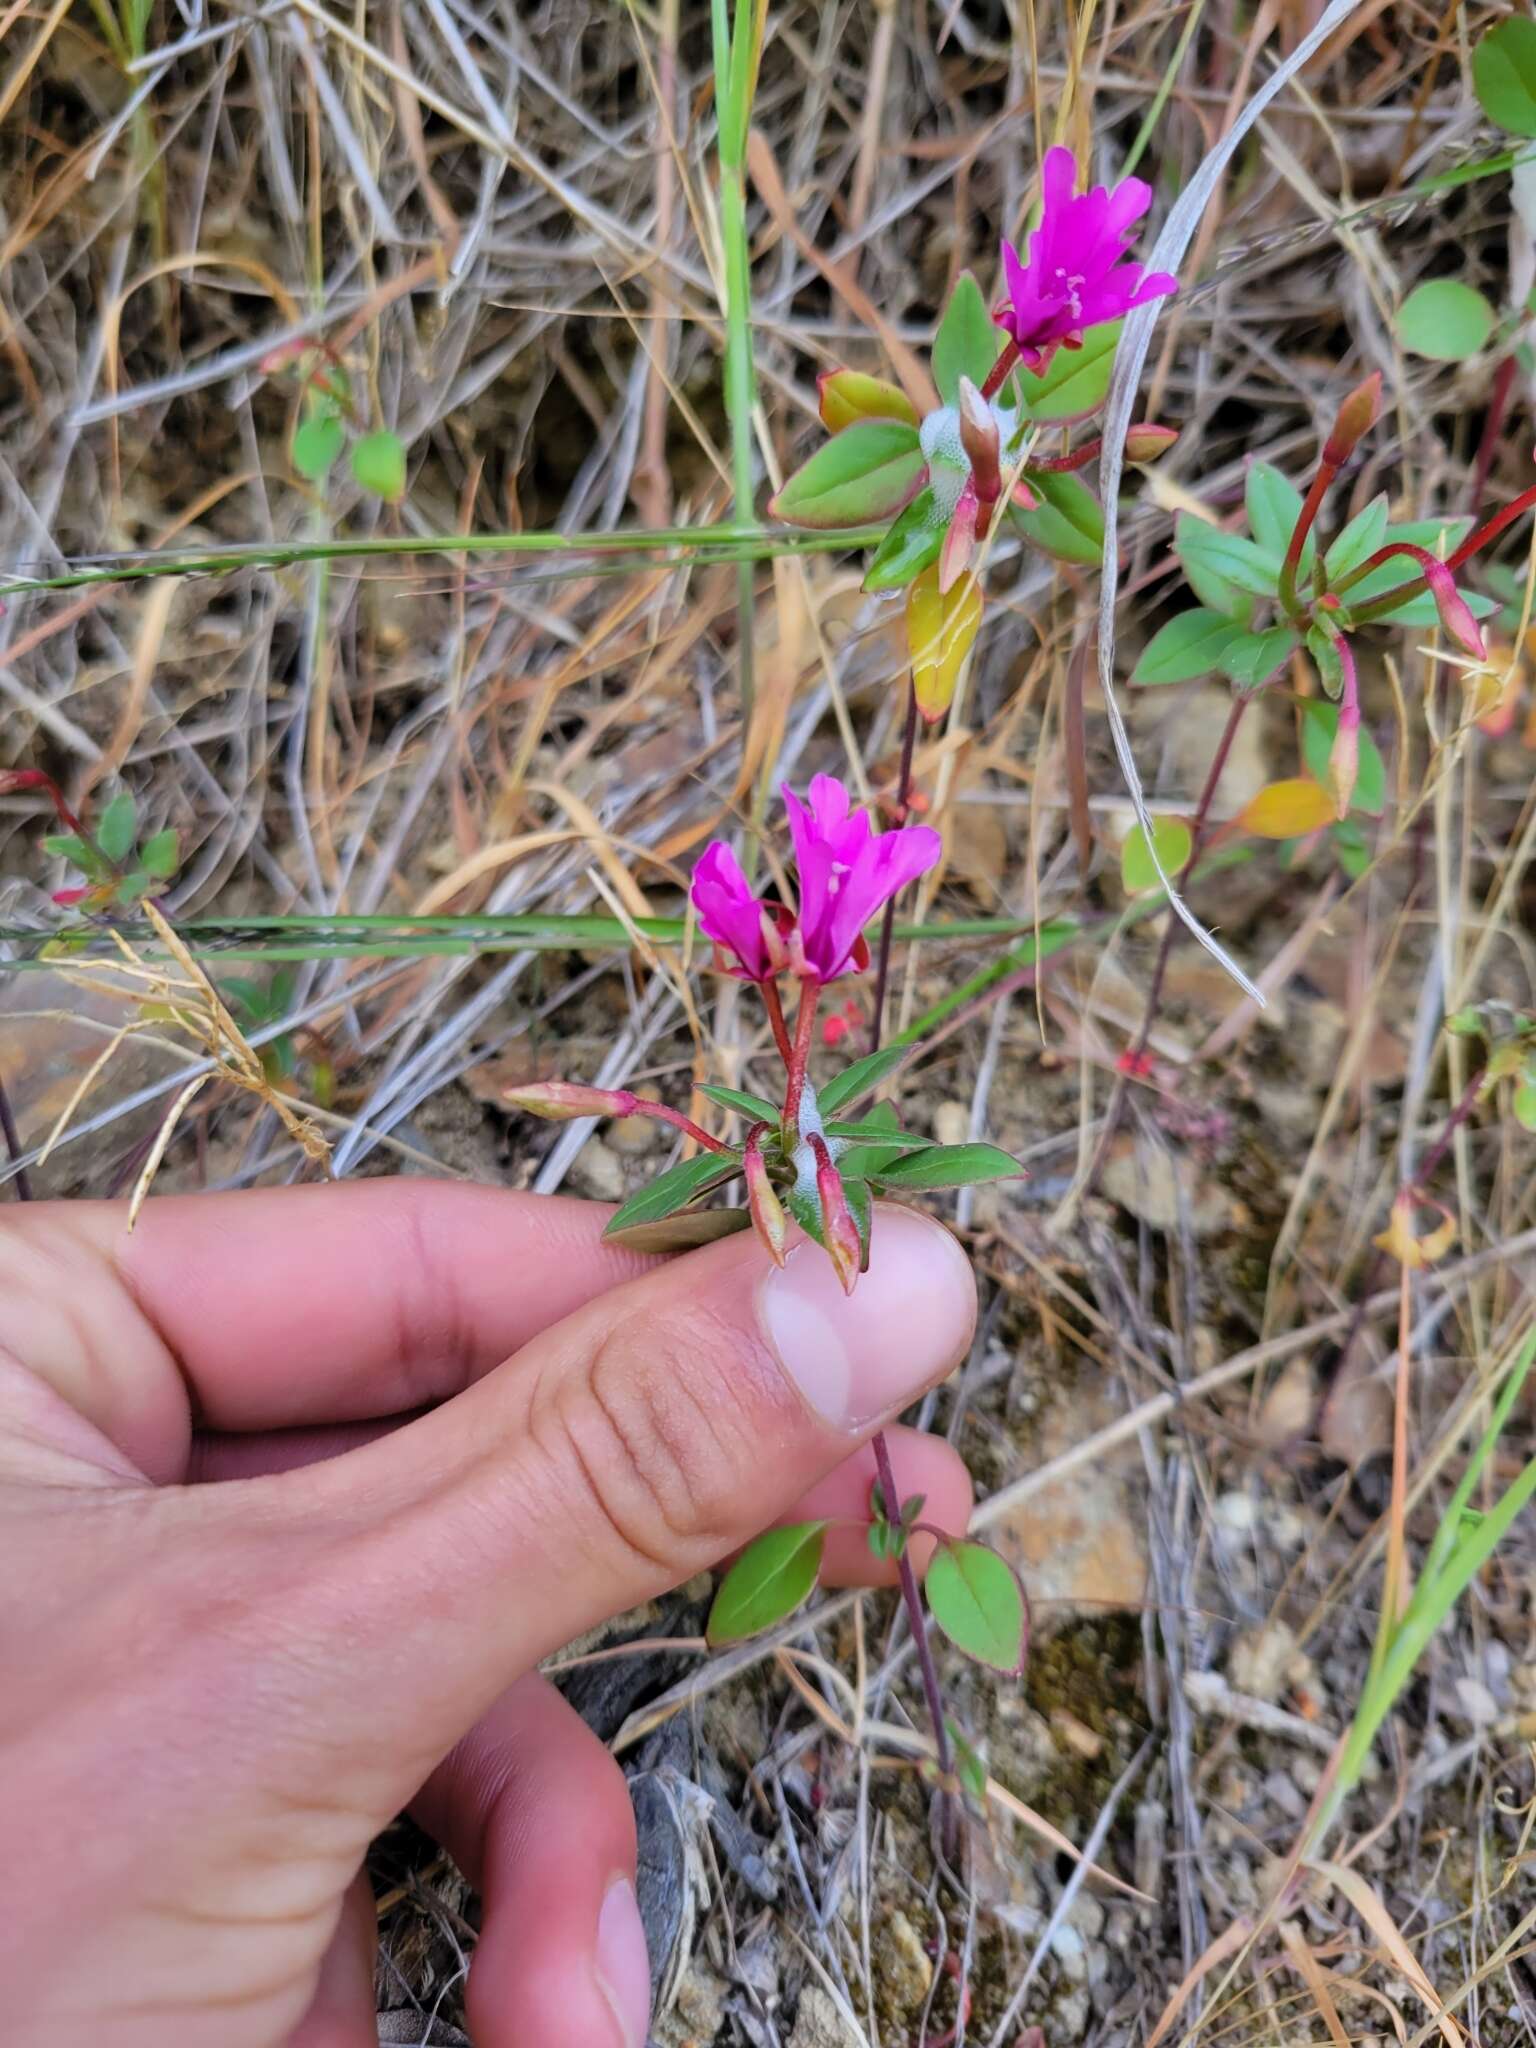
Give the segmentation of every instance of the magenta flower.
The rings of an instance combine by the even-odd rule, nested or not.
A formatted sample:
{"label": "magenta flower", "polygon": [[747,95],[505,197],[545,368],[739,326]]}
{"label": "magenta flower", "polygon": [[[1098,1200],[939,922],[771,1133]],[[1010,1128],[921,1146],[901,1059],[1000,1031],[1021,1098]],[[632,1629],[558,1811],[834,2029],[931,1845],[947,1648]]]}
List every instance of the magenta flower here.
{"label": "magenta flower", "polygon": [[1043,204],[1040,225],[1029,240],[1029,261],[1024,263],[1006,240],[1002,249],[1007,294],[993,310],[993,320],[1007,331],[1027,366],[1039,374],[1059,346],[1079,347],[1085,330],[1117,318],[1149,300],[1177,291],[1177,279],[1165,273],[1144,274],[1139,265],[1125,261],[1135,225],[1146,212],[1152,197],[1149,185],[1130,177],[1111,189],[1100,186],[1075,197],[1075,161],[1071,151],[1058,145],[1047,153],[1043,167]]}
{"label": "magenta flower", "polygon": [[724,969],[738,978],[761,982],[771,979],[786,963],[775,925],[767,908],[756,898],[732,850],[722,841],[710,843],[696,866],[690,892],[702,931],[725,953],[734,956],[738,965]]}
{"label": "magenta flower", "polygon": [[942,843],[938,832],[927,826],[874,835],[867,814],[851,811],[848,791],[835,777],[817,776],[810,783],[808,809],[786,785],[783,790],[798,869],[799,917],[756,898],[732,851],[722,842],[712,842],[696,866],[691,893],[702,931],[737,964],[725,970],[743,979],[766,982],[787,966],[803,976],[825,982],[868,965],[863,929],[903,887],[937,863]]}
{"label": "magenta flower", "polygon": [[796,855],[800,903],[797,923],[787,938],[794,970],[823,982],[863,968],[869,961],[862,930],[894,895],[939,861],[941,835],[930,827],[910,827],[876,836],[864,811],[850,813],[849,792],[838,779],[823,775],[811,779],[808,808],[785,785],[782,790]]}

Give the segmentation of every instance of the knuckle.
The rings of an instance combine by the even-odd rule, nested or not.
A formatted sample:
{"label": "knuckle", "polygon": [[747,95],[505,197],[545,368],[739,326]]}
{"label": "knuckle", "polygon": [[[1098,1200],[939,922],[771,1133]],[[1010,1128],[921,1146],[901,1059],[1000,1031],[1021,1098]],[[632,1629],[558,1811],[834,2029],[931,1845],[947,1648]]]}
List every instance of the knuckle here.
{"label": "knuckle", "polygon": [[609,1328],[560,1394],[560,1426],[586,1491],[613,1537],[648,1570],[683,1576],[729,1547],[741,1520],[743,1472],[749,1452],[748,1430],[712,1362],[740,1344],[739,1336],[693,1323],[686,1330],[660,1325]]}

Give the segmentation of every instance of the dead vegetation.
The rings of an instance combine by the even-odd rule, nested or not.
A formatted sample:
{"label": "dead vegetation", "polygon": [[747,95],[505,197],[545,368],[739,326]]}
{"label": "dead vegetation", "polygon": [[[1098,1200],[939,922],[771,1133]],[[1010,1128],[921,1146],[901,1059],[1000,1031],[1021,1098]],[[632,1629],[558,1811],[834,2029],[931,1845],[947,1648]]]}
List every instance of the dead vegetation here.
{"label": "dead vegetation", "polygon": [[[920,745],[916,777],[948,845],[932,917],[1082,918],[1078,943],[962,1003],[904,1089],[914,1127],[1008,1145],[1033,1178],[961,1200],[987,1303],[974,1357],[928,1409],[978,1475],[979,1522],[1030,1578],[1042,1640],[1022,1690],[946,1673],[991,1778],[963,1871],[930,1853],[911,1660],[889,1604],[842,1594],[764,1643],[711,1659],[639,1649],[582,1705],[649,1786],[674,2044],[1104,2043],[1524,2039],[1536,2008],[1526,1884],[1536,1718],[1529,1527],[1476,1576],[1389,1718],[1320,1867],[1297,1858],[1366,1676],[1387,1570],[1416,1572],[1529,1314],[1536,1235],[1529,1140],[1494,1094],[1438,1141],[1483,1055],[1441,1024],[1466,1004],[1533,1007],[1531,740],[1521,644],[1507,649],[1505,720],[1414,632],[1378,636],[1364,704],[1391,786],[1357,879],[1315,846],[1221,872],[1192,901],[1270,998],[1261,1012],[1191,945],[1172,952],[1147,1080],[1122,1089],[1114,1063],[1138,1032],[1160,927],[1123,920],[1116,847],[1130,816],[1092,684],[1076,742],[1068,670],[1092,623],[1093,576],[1000,550],[985,636],[955,716]],[[831,768],[889,800],[900,738],[900,615],[836,552],[760,560],[751,581],[755,697],[743,706],[735,565],[646,554],[432,552],[297,562],[13,600],[0,623],[0,761],[48,765],[82,810],[120,778],[183,851],[162,911],[195,954],[150,972],[137,925],[116,960],[43,959],[58,885],[32,797],[0,798],[1,1071],[33,1188],[74,1194],[295,1179],[323,1150],[304,1103],[324,1114],[334,1171],[459,1174],[614,1199],[663,1158],[656,1132],[508,1120],[497,1079],[560,1070],[684,1103],[703,1077],[749,1086],[759,1044],[732,989],[634,923],[678,911],[693,850],[747,807],[761,777]],[[51,576],[105,555],[705,524],[731,513],[707,11],[398,0],[358,10],[16,5],[0,85],[0,567]],[[1392,310],[1421,278],[1454,273],[1499,299],[1528,252],[1502,175],[1443,181],[1498,151],[1466,83],[1469,49],[1500,8],[1363,4],[1248,138],[1201,226],[1148,361],[1144,410],[1182,435],[1122,519],[1121,670],[1182,597],[1167,542],[1176,510],[1232,515],[1255,455],[1302,481],[1340,393],[1379,367],[1389,410],[1345,488],[1350,510],[1385,488],[1402,517],[1504,502],[1530,478],[1530,374],[1490,416],[1490,362],[1426,364],[1396,346]],[[1039,148],[1061,138],[1113,169],[1134,149],[1166,206],[1312,17],[1308,8],[772,5],[748,162],[761,475],[776,480],[810,445],[818,370],[910,363],[956,275],[1025,224]],[[475,1907],[452,1867],[404,1828],[379,1849],[381,2039],[455,2040]],[[286,454],[300,396],[288,344],[325,342],[364,421],[407,444],[403,503],[297,477]],[[194,922],[285,915],[529,917],[618,916],[636,942],[581,948],[469,925],[382,953],[365,933],[298,960],[253,926],[220,962]],[[1123,700],[1152,809],[1187,812],[1217,745],[1226,687],[1195,683]],[[1215,801],[1219,820],[1296,762],[1295,705],[1277,694],[1247,720]],[[904,1022],[990,964],[1002,941],[947,939],[906,949],[893,997]],[[1377,1243],[1403,1187],[1441,1203],[1453,1239],[1407,1279]],[[1531,1449],[1519,1407],[1488,1475],[1495,1492]],[[697,1634],[696,1587],[650,1621],[669,1638]],[[202,984],[233,969],[256,988],[238,1017]]]}

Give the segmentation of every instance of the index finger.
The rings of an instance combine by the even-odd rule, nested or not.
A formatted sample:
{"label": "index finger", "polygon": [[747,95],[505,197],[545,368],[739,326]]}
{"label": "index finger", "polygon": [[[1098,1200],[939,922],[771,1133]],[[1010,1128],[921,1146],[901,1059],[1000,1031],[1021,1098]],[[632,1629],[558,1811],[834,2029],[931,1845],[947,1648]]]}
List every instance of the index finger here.
{"label": "index finger", "polygon": [[[5,1219],[7,1277],[25,1286],[30,1265],[41,1271],[58,1309],[29,1343],[24,1315],[8,1341],[153,1476],[165,1475],[164,1431],[174,1412],[228,1432],[363,1420],[421,1407],[461,1390],[545,1329],[652,1262],[601,1244],[606,1206],[456,1183],[395,1180],[150,1200],[129,1234],[124,1203],[49,1203],[12,1211]],[[164,1350],[160,1368],[185,1382],[179,1402],[152,1380],[151,1346],[127,1341],[117,1281],[127,1290]],[[158,1417],[156,1454],[147,1465],[138,1436]]]}

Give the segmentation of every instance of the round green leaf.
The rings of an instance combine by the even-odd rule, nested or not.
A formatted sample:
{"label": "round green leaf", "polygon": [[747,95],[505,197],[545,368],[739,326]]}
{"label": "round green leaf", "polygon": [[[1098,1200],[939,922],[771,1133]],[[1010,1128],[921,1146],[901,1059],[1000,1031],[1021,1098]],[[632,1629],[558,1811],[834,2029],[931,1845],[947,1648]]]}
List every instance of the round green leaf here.
{"label": "round green leaf", "polygon": [[136,821],[136,808],[133,796],[128,791],[121,791],[110,800],[101,813],[96,826],[96,843],[109,861],[117,863],[125,859],[134,844]]}
{"label": "round green leaf", "polygon": [[928,1568],[924,1585],[929,1609],[941,1629],[963,1654],[1012,1676],[1022,1669],[1028,1649],[1028,1609],[1020,1579],[1000,1555],[973,1541],[940,1544]]}
{"label": "round green leaf", "polygon": [[1108,389],[1123,321],[1118,320],[1097,325],[1085,334],[1079,349],[1060,348],[1043,374],[1038,375],[1021,368],[1015,373],[1024,411],[1030,419],[1042,422],[1061,422],[1082,418],[1101,406]]}
{"label": "round green leaf", "polygon": [[791,477],[769,505],[771,515],[790,524],[817,529],[834,529],[894,515],[916,491],[927,469],[916,429],[902,421],[868,419],[852,423],[827,442]]}
{"label": "round green leaf", "polygon": [[390,503],[397,503],[404,497],[406,485],[406,456],[403,442],[390,430],[379,430],[358,440],[351,450],[350,464],[354,478],[359,485]]}
{"label": "round green leaf", "polygon": [[333,413],[325,412],[308,417],[296,427],[290,446],[290,458],[296,471],[308,481],[318,483],[323,479],[340,454],[345,441],[345,431],[341,419]]}
{"label": "round green leaf", "polygon": [[1511,133],[1536,138],[1536,23],[1524,16],[1510,16],[1481,39],[1473,54],[1473,78],[1475,93],[1485,113],[1498,126]]}
{"label": "round green leaf", "polygon": [[748,1546],[731,1566],[719,1588],[709,1614],[706,1630],[707,1642],[716,1647],[747,1638],[775,1625],[798,1608],[812,1592],[820,1567],[827,1523],[818,1520],[771,1530]]}
{"label": "round green leaf", "polygon": [[[1126,836],[1121,853],[1122,883],[1129,894],[1136,894],[1162,886],[1142,825],[1137,821]],[[1190,828],[1180,819],[1164,816],[1153,821],[1153,841],[1164,872],[1171,878],[1177,878],[1188,861],[1192,847]]]}
{"label": "round green leaf", "polygon": [[141,847],[139,857],[141,868],[158,879],[168,879],[176,873],[179,860],[179,842],[176,828],[167,828],[149,838]]}
{"label": "round green leaf", "polygon": [[1232,618],[1203,607],[1183,613],[1163,626],[1149,643],[1133,671],[1131,683],[1149,686],[1187,681],[1211,672],[1219,663],[1226,646],[1241,630]]}
{"label": "round green leaf", "polygon": [[1474,355],[1487,344],[1495,323],[1495,312],[1483,294],[1454,279],[1436,279],[1417,286],[1401,306],[1397,321],[1398,338],[1408,351],[1431,360],[1459,361]]}
{"label": "round green leaf", "polygon": [[1075,474],[1039,471],[1026,472],[1026,482],[1039,501],[1032,510],[1014,512],[1015,521],[1035,545],[1058,559],[1096,567],[1101,564],[1104,544],[1103,511],[1093,493]]}

